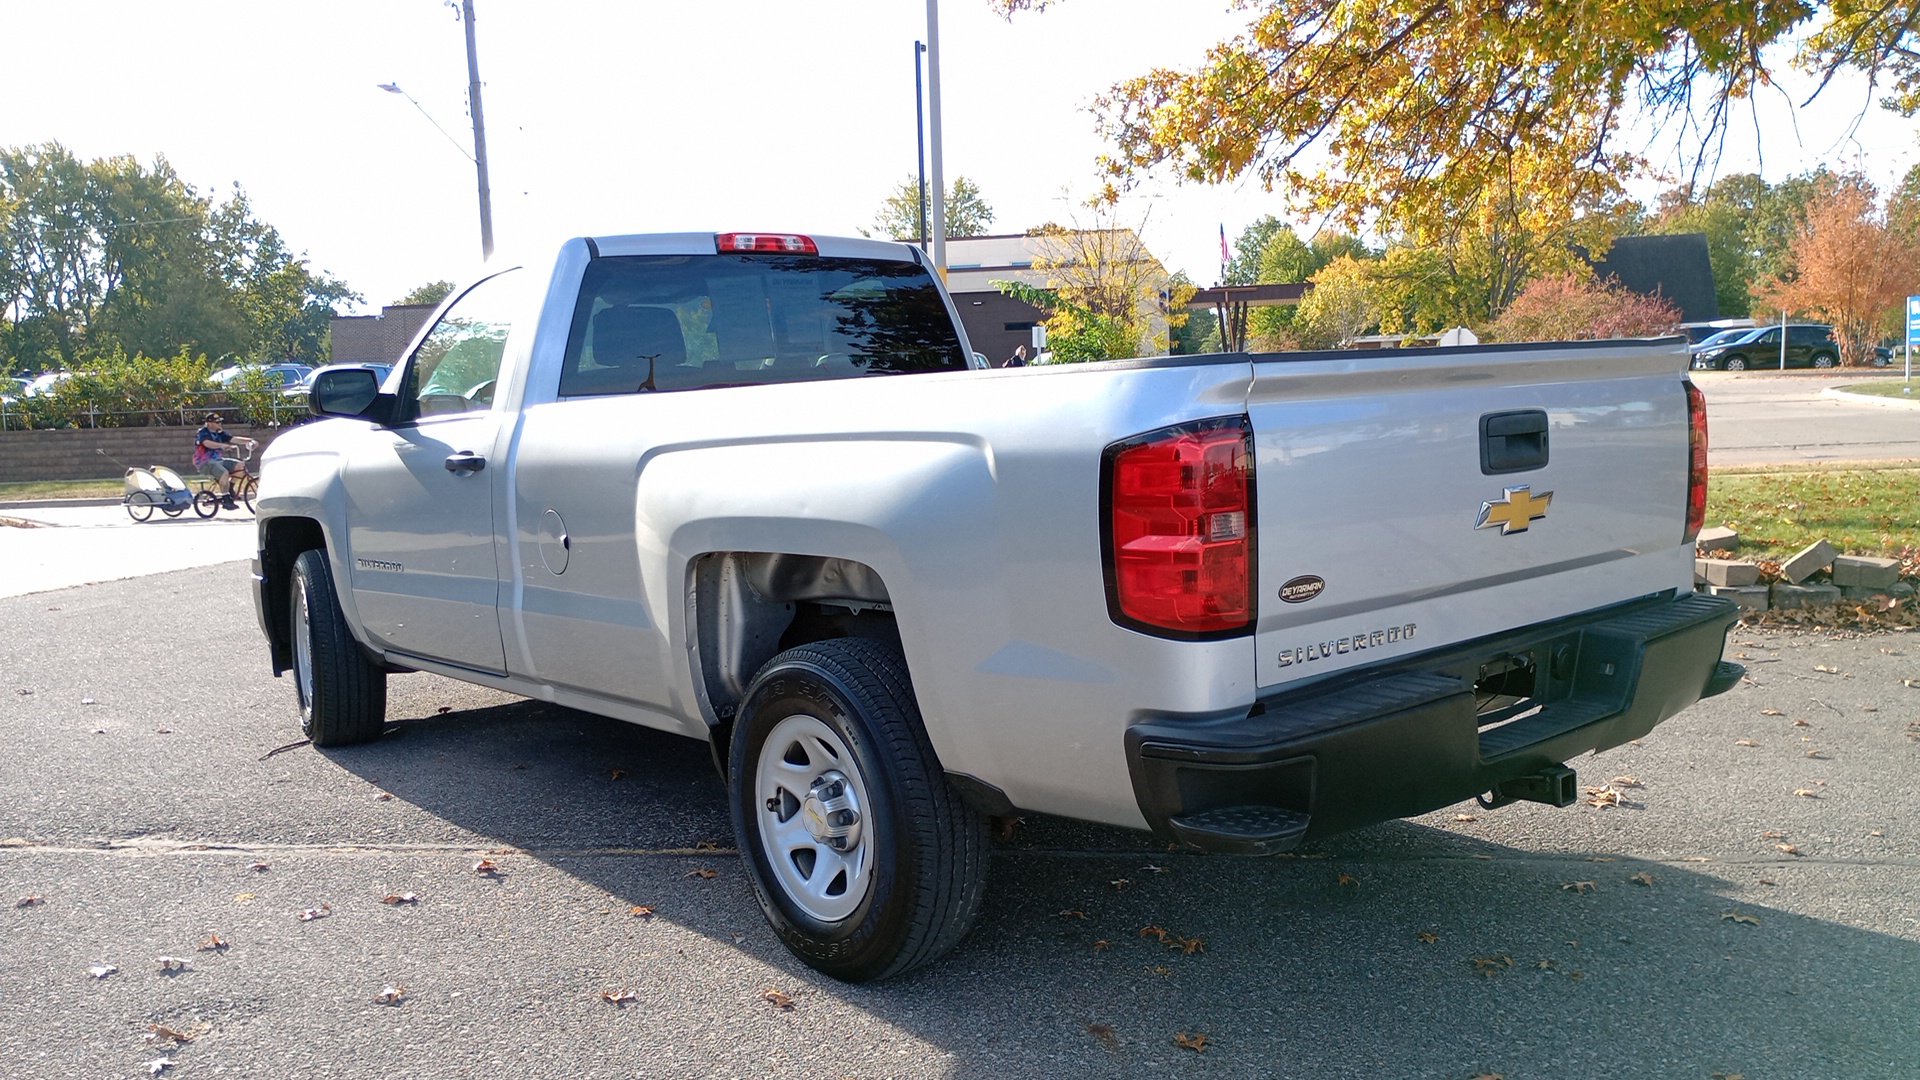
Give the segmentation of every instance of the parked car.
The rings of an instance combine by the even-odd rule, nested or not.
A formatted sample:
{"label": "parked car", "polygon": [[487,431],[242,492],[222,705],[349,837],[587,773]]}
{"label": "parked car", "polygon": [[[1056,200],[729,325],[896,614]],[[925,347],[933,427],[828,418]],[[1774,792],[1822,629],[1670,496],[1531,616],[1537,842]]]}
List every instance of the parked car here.
{"label": "parked car", "polygon": [[1689,347],[1691,354],[1696,355],[1705,350],[1724,346],[1754,333],[1755,327],[1734,327],[1715,332],[1703,339],[1693,343]]}
{"label": "parked car", "polygon": [[[1782,361],[1782,326],[1756,327],[1730,342],[1694,351],[1691,366],[1697,370],[1737,370],[1778,368]],[[1784,327],[1786,335],[1784,354],[1786,367],[1834,368],[1838,364],[1840,351],[1829,326],[1818,324],[1789,324]]]}
{"label": "parked car", "polygon": [[291,672],[302,731],[319,748],[380,738],[392,671],[427,671],[710,742],[753,893],[778,938],[807,965],[853,982],[903,973],[954,948],[980,909],[990,863],[986,817],[1037,812],[1154,831],[1160,843],[1216,853],[1281,854],[1310,839],[1484,795],[1483,806],[1579,799],[1571,758],[1638,739],[1684,707],[1738,685],[1745,669],[1721,659],[1735,604],[1693,591],[1694,541],[1707,511],[1707,408],[1675,339],[1360,352],[1175,356],[1011,370],[979,367],[943,286],[917,247],[869,240],[760,232],[571,238],[542,263],[505,267],[453,298],[382,388],[366,370],[323,372],[310,393],[319,421],[279,434],[263,457],[252,589],[273,672]]}
{"label": "parked car", "polygon": [[1697,347],[1712,339],[1731,340],[1727,335],[1732,331],[1734,336],[1756,328],[1755,321],[1749,318],[1728,318],[1704,322],[1682,323],[1680,329],[1688,338],[1692,347]]}
{"label": "parked car", "polygon": [[32,397],[47,393],[60,383],[71,377],[71,372],[60,371],[43,373],[27,383],[22,393],[22,397]]}
{"label": "parked car", "polygon": [[240,376],[242,372],[253,370],[260,371],[283,388],[295,385],[310,375],[314,369],[307,365],[289,362],[266,365],[235,365],[209,375],[209,381],[223,387]]}
{"label": "parked car", "polygon": [[375,372],[377,381],[383,385],[392,368],[391,364],[372,362],[358,362],[326,365],[314,369],[297,383],[282,391],[288,398],[296,398],[304,401],[318,376],[327,371],[354,369],[366,369]]}

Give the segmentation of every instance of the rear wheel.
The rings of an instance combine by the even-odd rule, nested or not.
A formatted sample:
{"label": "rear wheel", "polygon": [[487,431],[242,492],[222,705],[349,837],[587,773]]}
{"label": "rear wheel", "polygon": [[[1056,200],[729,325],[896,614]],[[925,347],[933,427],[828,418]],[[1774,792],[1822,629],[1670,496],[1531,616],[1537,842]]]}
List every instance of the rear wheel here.
{"label": "rear wheel", "polygon": [[1745,370],[1747,366],[1746,360],[1742,357],[1735,356],[1727,358],[1723,364],[1724,370],[1733,371]]}
{"label": "rear wheel", "polygon": [[136,491],[127,495],[125,501],[125,507],[130,517],[137,522],[144,522],[150,519],[155,509],[155,502],[152,496],[146,491]]}
{"label": "rear wheel", "polygon": [[294,681],[304,734],[318,747],[349,745],[376,739],[383,729],[386,700],[386,672],[367,659],[353,638],[340,608],[331,568],[324,550],[315,549],[302,552],[293,566],[289,607]]}
{"label": "rear wheel", "polygon": [[889,644],[845,637],[799,647],[776,656],[755,677],[735,726],[729,771],[734,829],[763,911],[781,941],[805,963],[836,978],[855,982],[887,978],[935,960],[957,945],[977,916],[984,890],[986,845],[985,820],[962,803],[944,777],[922,725],[903,659]]}
{"label": "rear wheel", "polygon": [[1825,369],[1835,367],[1837,358],[1831,353],[1815,353],[1811,358],[1811,366],[1817,369]]}
{"label": "rear wheel", "polygon": [[204,488],[195,495],[193,502],[193,507],[196,515],[202,518],[210,518],[216,515],[220,507],[220,496],[209,488]]}

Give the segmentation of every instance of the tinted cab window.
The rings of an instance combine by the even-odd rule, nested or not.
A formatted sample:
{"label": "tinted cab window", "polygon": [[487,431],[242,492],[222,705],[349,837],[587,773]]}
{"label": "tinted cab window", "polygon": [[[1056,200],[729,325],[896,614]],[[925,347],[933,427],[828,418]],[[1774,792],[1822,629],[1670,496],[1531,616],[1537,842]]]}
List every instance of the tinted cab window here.
{"label": "tinted cab window", "polygon": [[913,263],[803,256],[726,254],[722,255],[613,257],[594,260],[586,270],[571,329],[559,387],[562,396],[640,393],[962,369],[969,366],[950,316],[927,270]]}
{"label": "tinted cab window", "polygon": [[490,409],[512,319],[522,302],[519,271],[510,270],[487,279],[472,287],[444,313],[414,354],[403,392],[413,418]]}

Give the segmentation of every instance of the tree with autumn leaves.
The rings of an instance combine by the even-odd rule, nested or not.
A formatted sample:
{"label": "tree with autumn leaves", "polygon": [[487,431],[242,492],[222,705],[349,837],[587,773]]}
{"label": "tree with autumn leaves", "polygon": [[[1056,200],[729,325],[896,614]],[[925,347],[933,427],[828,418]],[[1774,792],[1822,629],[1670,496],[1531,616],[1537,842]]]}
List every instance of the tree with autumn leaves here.
{"label": "tree with autumn leaves", "polygon": [[1879,206],[1873,185],[1852,176],[1835,183],[1808,203],[1805,220],[1788,242],[1791,264],[1758,282],[1754,294],[1762,309],[1814,314],[1831,323],[1844,365],[1853,366],[1868,364],[1881,324],[1920,284],[1916,265],[1920,252],[1909,230],[1889,226],[1887,213]]}

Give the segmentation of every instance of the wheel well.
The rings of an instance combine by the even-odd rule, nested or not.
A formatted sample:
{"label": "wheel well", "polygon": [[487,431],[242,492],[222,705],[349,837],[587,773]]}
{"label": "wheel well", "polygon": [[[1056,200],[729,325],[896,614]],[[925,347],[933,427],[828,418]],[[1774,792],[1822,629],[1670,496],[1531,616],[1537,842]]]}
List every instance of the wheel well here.
{"label": "wheel well", "polygon": [[860,637],[886,642],[899,650],[900,639],[890,597],[878,573],[862,563],[832,557],[758,552],[719,552],[697,558],[690,575],[689,622],[694,632],[693,667],[705,717],[711,727],[716,761],[724,771],[726,747],[735,714],[755,674],[777,653],[803,644],[842,637]]}
{"label": "wheel well", "polygon": [[267,522],[261,545],[261,597],[265,613],[265,626],[269,641],[273,671],[277,676],[292,666],[287,604],[293,564],[303,551],[326,548],[325,535],[318,522],[310,518],[284,517],[271,519]]}

